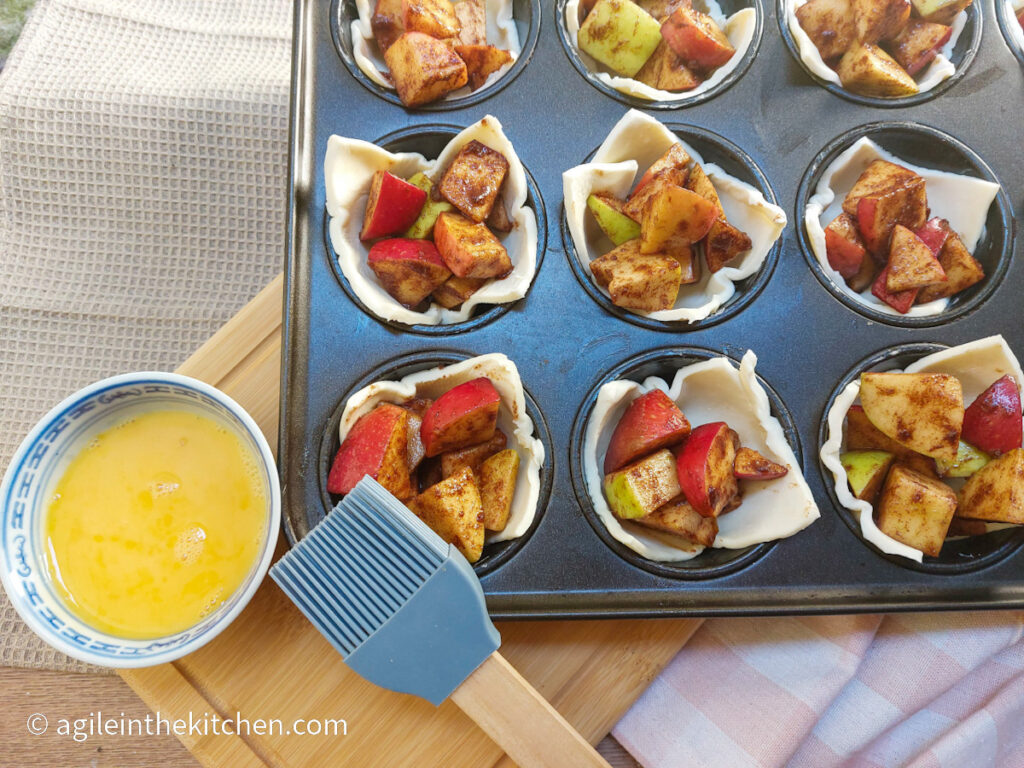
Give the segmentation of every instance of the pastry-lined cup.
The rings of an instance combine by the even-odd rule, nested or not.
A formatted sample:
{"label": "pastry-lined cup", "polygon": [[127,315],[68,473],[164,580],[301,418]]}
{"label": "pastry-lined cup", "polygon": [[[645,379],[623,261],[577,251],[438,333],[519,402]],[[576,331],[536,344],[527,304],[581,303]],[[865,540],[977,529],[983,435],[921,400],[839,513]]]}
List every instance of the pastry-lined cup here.
{"label": "pastry-lined cup", "polygon": [[[815,159],[803,177],[797,196],[797,211],[803,222],[797,230],[803,252],[817,278],[837,299],[864,316],[889,324],[919,327],[935,325],[961,317],[977,308],[994,291],[1008,269],[1012,256],[1013,209],[998,179],[979,156],[953,137],[926,125],[902,123],[875,123],[857,128],[833,140]],[[824,229],[842,210],[842,201],[861,173],[875,158],[897,163],[924,176],[931,217],[945,217],[986,272],[983,281],[947,299],[912,306],[905,316],[872,295],[869,288],[860,293],[853,292],[827,260]]]}
{"label": "pastry-lined cup", "polygon": [[1024,8],[1024,0],[995,0],[996,13],[1001,30],[1008,46],[1024,67],[1024,29],[1017,20],[1016,14]]}
{"label": "pastry-lined cup", "polygon": [[545,421],[536,403],[524,388],[515,364],[503,354],[493,353],[473,357],[445,351],[431,350],[399,358],[367,374],[344,396],[325,429],[319,463],[320,486],[325,515],[341,499],[328,493],[326,484],[328,472],[339,447],[356,421],[381,403],[399,404],[414,397],[436,398],[458,384],[483,376],[489,378],[501,396],[497,427],[508,437],[507,447],[519,452],[520,461],[512,507],[506,528],[499,532],[488,532],[482,558],[473,566],[478,574],[490,572],[513,556],[533,532],[548,501],[551,483],[550,457],[550,439]]}
{"label": "pastry-lined cup", "polygon": [[952,86],[964,76],[980,47],[982,36],[982,13],[977,1],[954,18],[950,38],[933,61],[913,78],[918,86],[918,93],[902,97],[877,97],[852,92],[841,85],[839,75],[824,62],[817,48],[797,21],[796,10],[809,0],[777,0],[777,15],[781,33],[792,55],[816,82],[830,92],[851,101],[868,106],[897,108],[911,106],[934,98]]}
{"label": "pastry-lined cup", "polygon": [[[334,136],[329,139],[325,160],[325,175],[328,221],[328,239],[347,288],[366,311],[380,320],[411,326],[411,330],[450,332],[454,326],[471,320],[479,309],[488,305],[507,305],[525,297],[534,278],[543,249],[543,239],[537,233],[544,229],[543,206],[529,176],[497,119],[489,115],[463,130],[447,126],[422,126],[385,137],[374,143]],[[506,277],[489,282],[478,290],[457,310],[447,310],[434,302],[423,313],[406,308],[386,292],[367,262],[368,247],[359,237],[371,181],[375,171],[385,170],[406,179],[421,171],[429,175],[447,166],[463,146],[474,139],[503,154],[510,163],[501,194],[513,225],[512,231],[500,237],[509,254],[514,269]],[[432,161],[417,152],[391,151],[383,147],[404,148],[422,143],[428,145],[435,143],[438,135],[456,133]]]}
{"label": "pastry-lined cup", "polygon": [[[482,87],[472,92],[467,84],[436,101],[415,108],[424,111],[433,111],[462,108],[478,103],[496,93],[518,76],[527,63],[536,45],[540,23],[540,0],[489,0],[485,5],[488,44],[511,52],[514,60],[490,75]],[[375,0],[333,0],[330,11],[333,41],[338,54],[355,79],[376,95],[397,105],[402,105],[393,84],[386,75],[388,68],[372,34],[371,20],[376,4]]]}
{"label": "pastry-lined cup", "polygon": [[600,91],[627,104],[647,109],[674,109],[703,103],[729,88],[746,72],[756,55],[762,35],[764,11],[760,0],[724,0],[725,9],[715,0],[695,0],[694,7],[709,14],[722,29],[736,51],[729,61],[715,70],[709,78],[690,91],[674,92],[657,89],[632,78],[614,74],[578,48],[577,37],[581,24],[581,0],[559,0],[556,4],[557,27],[564,48],[571,62],[584,78]]}
{"label": "pastry-lined cup", "polygon": [[[819,518],[819,511],[802,473],[796,430],[782,401],[756,373],[756,356],[749,350],[739,363],[712,351],[695,348],[658,349],[630,359],[608,372],[585,400],[573,429],[573,477],[578,497],[596,531],[613,549],[633,563],[660,574],[678,577],[703,578],[734,571],[760,557],[768,548],[768,543],[796,534]],[[603,494],[603,463],[611,435],[629,404],[638,396],[655,388],[663,390],[681,409],[693,427],[722,420],[739,433],[742,444],[789,468],[787,476],[773,481],[742,481],[743,500],[739,508],[719,517],[719,532],[713,548],[706,550],[681,538],[614,517]]]}
{"label": "pastry-lined cup", "polygon": [[[775,204],[775,195],[760,169],[741,150],[712,133],[690,126],[673,126],[673,131],[654,118],[632,109],[623,116],[587,162],[563,172],[564,215],[563,234],[567,256],[582,285],[604,308],[630,321],[656,329],[677,331],[717,322],[739,311],[756,296],[768,279],[778,253],[778,241],[787,222],[785,212]],[[614,247],[591,216],[586,203],[589,194],[602,191],[624,198],[635,182],[672,144],[680,144],[695,161],[701,164],[717,191],[729,222],[750,235],[754,246],[736,262],[711,275],[703,264],[699,283],[681,286],[673,309],[646,313],[615,307],[606,289],[597,285],[588,264]],[[750,181],[738,179],[733,173],[743,174]],[[705,163],[705,150],[714,162]]]}
{"label": "pastry-lined cup", "polygon": [[[873,355],[860,363],[842,380],[830,398],[821,430],[820,460],[825,470],[825,484],[832,498],[853,530],[864,541],[897,563],[936,573],[958,573],[990,565],[1018,547],[1024,539],[1024,527],[989,523],[989,534],[979,537],[964,537],[947,541],[939,557],[925,559],[921,551],[893,539],[880,530],[874,520],[872,504],[853,497],[840,457],[845,445],[844,422],[849,410],[859,399],[861,373],[868,371],[890,371],[946,373],[956,376],[961,382],[965,407],[994,382],[1006,374],[1012,375],[1019,385],[1024,385],[1024,374],[1017,359],[1001,335],[997,335],[949,348],[934,344],[910,344],[898,346]],[[965,482],[951,479],[946,482],[956,489]]]}

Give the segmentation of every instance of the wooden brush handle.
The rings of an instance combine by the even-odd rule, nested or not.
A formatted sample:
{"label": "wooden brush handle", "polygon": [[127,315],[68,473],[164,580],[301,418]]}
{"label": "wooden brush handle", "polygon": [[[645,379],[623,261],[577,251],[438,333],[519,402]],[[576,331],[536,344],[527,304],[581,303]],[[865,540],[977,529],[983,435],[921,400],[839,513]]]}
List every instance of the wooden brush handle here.
{"label": "wooden brush handle", "polygon": [[499,653],[490,655],[449,697],[522,768],[612,768],[595,750]]}

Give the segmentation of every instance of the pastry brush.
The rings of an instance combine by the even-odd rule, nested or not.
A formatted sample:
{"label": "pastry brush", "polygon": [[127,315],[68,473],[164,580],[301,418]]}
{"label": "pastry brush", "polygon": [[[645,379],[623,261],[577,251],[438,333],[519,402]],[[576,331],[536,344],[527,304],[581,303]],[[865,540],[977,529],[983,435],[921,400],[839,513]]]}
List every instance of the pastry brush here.
{"label": "pastry brush", "polygon": [[271,577],[344,658],[350,668],[369,681],[390,690],[417,695],[437,705],[449,697],[522,768],[611,768],[587,741],[497,652],[501,638],[488,617],[481,584],[466,559],[374,480],[364,477],[333,511],[271,569]]}

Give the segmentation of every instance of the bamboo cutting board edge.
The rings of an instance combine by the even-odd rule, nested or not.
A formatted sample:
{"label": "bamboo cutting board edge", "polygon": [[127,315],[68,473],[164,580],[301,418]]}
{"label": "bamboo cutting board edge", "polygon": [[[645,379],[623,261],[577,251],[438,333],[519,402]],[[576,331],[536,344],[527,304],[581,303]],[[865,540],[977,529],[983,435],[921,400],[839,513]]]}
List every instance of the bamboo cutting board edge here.
{"label": "bamboo cutting board edge", "polygon": [[[321,719],[344,717],[350,733],[343,737],[300,737],[294,734],[184,735],[180,739],[204,766],[368,766],[394,768],[478,768],[483,765],[508,768],[514,764],[454,705],[447,703],[436,709],[414,698],[378,689],[358,678],[268,578],[250,604],[234,623],[204,648],[172,664],[119,673],[150,707],[169,719],[216,713],[223,718]],[[590,741],[597,744],[700,625],[698,620],[637,620],[505,623],[500,626],[503,655]],[[283,276],[277,277],[177,370],[221,388],[249,411],[274,446],[276,442],[279,406]]]}

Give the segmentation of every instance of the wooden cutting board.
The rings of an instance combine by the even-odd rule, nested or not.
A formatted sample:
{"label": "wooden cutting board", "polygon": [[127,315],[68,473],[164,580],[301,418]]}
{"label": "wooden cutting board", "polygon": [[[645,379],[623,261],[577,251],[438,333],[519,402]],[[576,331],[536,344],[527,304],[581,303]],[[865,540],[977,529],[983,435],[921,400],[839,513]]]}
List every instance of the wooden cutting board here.
{"label": "wooden cutting board", "polygon": [[[513,765],[471,721],[449,702],[437,708],[412,697],[381,690],[359,678],[268,578],[247,608],[222,634],[204,648],[170,665],[120,672],[123,678],[162,718],[192,720],[211,715],[249,721],[249,734],[227,735],[192,731],[179,738],[205,766],[351,766],[355,768],[476,768]],[[700,622],[693,620],[614,621],[501,623],[502,653],[587,738],[596,744],[689,638]],[[283,279],[280,275],[189,359],[178,371],[205,381],[225,391],[250,412],[272,445],[277,444]],[[288,732],[297,718],[303,731],[315,730],[306,722],[340,719],[344,719],[348,735],[300,735]]]}

